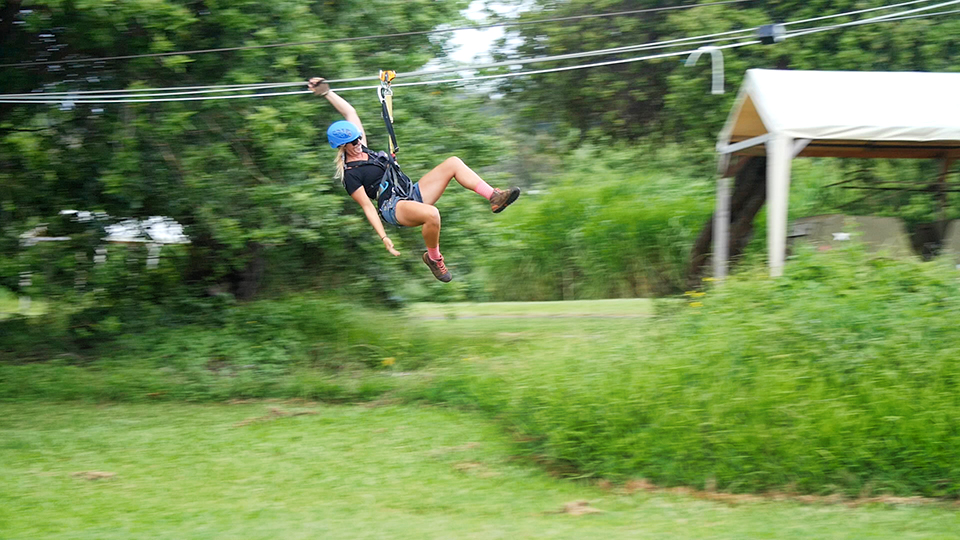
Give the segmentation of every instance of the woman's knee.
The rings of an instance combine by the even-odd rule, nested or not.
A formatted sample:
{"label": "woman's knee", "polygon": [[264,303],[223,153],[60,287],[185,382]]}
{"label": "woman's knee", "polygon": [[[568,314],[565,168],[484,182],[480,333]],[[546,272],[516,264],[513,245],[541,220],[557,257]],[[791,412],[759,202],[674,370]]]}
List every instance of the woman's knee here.
{"label": "woman's knee", "polygon": [[465,166],[464,162],[460,158],[456,156],[452,156],[448,158],[442,163],[447,167],[451,168],[455,170]]}
{"label": "woman's knee", "polygon": [[434,226],[439,227],[441,223],[441,218],[439,210],[434,206],[430,205],[428,209],[424,213],[424,225],[430,225]]}

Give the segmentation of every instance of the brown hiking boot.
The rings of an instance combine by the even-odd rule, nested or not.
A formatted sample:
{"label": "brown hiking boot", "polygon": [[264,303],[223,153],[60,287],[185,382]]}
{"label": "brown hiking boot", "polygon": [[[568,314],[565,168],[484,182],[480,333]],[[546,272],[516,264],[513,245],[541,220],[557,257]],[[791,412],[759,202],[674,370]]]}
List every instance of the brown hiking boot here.
{"label": "brown hiking boot", "polygon": [[513,187],[508,190],[501,190],[494,187],[494,192],[490,199],[491,207],[493,213],[499,213],[517,199],[520,193],[520,189],[516,187]]}
{"label": "brown hiking boot", "polygon": [[432,260],[426,251],[423,255],[423,261],[430,269],[435,277],[442,282],[448,282],[452,280],[452,276],[446,267],[442,258],[438,261]]}

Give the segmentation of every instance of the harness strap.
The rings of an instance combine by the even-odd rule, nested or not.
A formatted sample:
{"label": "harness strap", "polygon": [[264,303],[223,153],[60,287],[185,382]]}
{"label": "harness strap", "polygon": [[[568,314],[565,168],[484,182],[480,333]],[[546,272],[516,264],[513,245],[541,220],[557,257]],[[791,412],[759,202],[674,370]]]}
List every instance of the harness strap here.
{"label": "harness strap", "polygon": [[389,187],[393,186],[393,193],[402,199],[408,199],[412,197],[413,191],[413,182],[402,171],[399,166],[394,157],[383,152],[375,152],[362,145],[362,150],[366,153],[370,159],[358,161],[346,162],[344,165],[345,170],[348,170],[370,164],[377,166],[384,170],[378,189],[377,198]]}
{"label": "harness strap", "polygon": [[375,152],[364,146],[362,146],[362,151],[366,153],[369,159],[365,160],[352,161],[343,163],[345,170],[351,169],[365,165],[371,164],[376,165],[385,170],[389,162],[389,158],[381,152]]}
{"label": "harness strap", "polygon": [[381,70],[379,75],[380,81],[380,85],[378,89],[378,96],[381,103],[381,114],[387,129],[389,136],[389,147],[391,155],[395,156],[399,148],[392,122],[392,93],[391,83],[397,74],[391,70]]}

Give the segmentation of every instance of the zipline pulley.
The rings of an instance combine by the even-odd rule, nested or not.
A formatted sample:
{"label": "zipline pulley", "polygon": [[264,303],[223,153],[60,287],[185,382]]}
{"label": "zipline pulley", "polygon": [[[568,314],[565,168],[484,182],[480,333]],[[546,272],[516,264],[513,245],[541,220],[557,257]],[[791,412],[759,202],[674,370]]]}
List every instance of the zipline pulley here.
{"label": "zipline pulley", "polygon": [[396,72],[391,70],[381,70],[379,74],[380,84],[378,88],[378,97],[381,103],[381,113],[389,135],[389,146],[390,154],[395,157],[399,148],[393,126],[392,98],[393,94],[391,86],[393,80],[396,76]]}

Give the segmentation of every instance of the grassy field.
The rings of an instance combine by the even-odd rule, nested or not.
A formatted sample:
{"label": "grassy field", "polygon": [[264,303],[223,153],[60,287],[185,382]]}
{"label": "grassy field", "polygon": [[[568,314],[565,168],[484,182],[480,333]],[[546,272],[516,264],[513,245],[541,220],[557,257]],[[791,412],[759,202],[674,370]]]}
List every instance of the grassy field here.
{"label": "grassy field", "polygon": [[[463,422],[481,422],[508,455],[561,477],[621,482],[642,478],[659,486],[710,489],[732,494],[792,493],[846,498],[926,496],[952,503],[960,496],[960,393],[960,326],[960,277],[954,269],[915,262],[901,262],[850,252],[798,254],[785,277],[771,281],[763,268],[734,277],[722,287],[690,292],[685,299],[486,305],[414,305],[403,315],[365,310],[318,298],[277,299],[231,307],[212,323],[170,324],[146,333],[118,332],[105,345],[56,356],[32,355],[0,362],[0,401],[14,408],[41,402],[87,405],[153,403],[159,411],[182,406],[185,402],[222,403],[236,399],[297,398],[344,404],[394,404],[394,422],[428,404]],[[459,473],[479,473],[484,462],[467,458]],[[308,415],[264,423],[271,425],[310,420]],[[354,433],[343,427],[340,436],[349,439]],[[463,443],[488,441],[465,436]]]}
{"label": "grassy field", "polygon": [[409,307],[407,311],[412,317],[425,318],[501,317],[506,318],[531,317],[618,317],[640,317],[652,315],[652,301],[647,299],[609,299],[605,300],[587,300],[544,302],[499,302],[477,303],[417,303]]}
{"label": "grassy field", "polygon": [[[386,405],[378,407],[320,405],[306,402],[262,403],[227,405],[152,404],[148,405],[6,404],[0,417],[0,532],[2,539],[275,538],[454,538],[477,539],[518,538],[857,538],[957,538],[960,514],[947,507],[808,505],[780,502],[728,505],[680,495],[602,489],[591,483],[555,479],[536,466],[515,458],[503,430],[478,415],[441,408]],[[568,502],[583,501],[600,512],[578,515],[564,511]]]}
{"label": "grassy field", "polygon": [[737,276],[721,288],[689,294],[687,302],[654,303],[654,318],[455,318],[422,320],[430,335],[444,336],[458,361],[445,367],[426,391],[427,400],[477,407],[526,440],[526,451],[571,473],[621,479],[642,475],[662,485],[710,486],[731,492],[797,491],[825,495],[920,495],[955,498],[960,494],[960,466],[955,458],[960,448],[960,393],[960,328],[954,322],[960,312],[960,282],[956,270],[940,265],[872,257],[854,250],[832,253],[801,252],[782,279],[770,280],[763,269]]}

